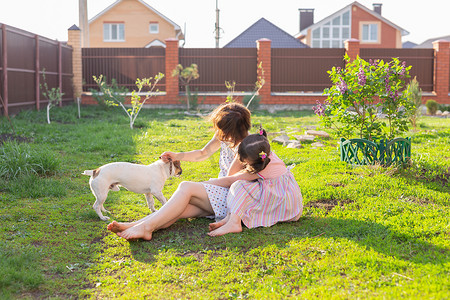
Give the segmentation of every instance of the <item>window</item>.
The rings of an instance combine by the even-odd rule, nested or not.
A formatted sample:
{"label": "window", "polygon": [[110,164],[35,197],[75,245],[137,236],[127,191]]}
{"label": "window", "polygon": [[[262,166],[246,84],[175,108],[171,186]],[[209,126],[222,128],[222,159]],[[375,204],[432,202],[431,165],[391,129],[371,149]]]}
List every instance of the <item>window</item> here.
{"label": "window", "polygon": [[338,27],[334,27],[333,30],[333,36],[331,37],[335,38],[339,38],[340,36],[340,28]]}
{"label": "window", "polygon": [[323,27],[322,30],[322,38],[327,39],[330,37],[330,28],[328,27]]}
{"label": "window", "polygon": [[105,41],[109,42],[114,41],[125,41],[124,35],[124,24],[122,23],[104,23],[103,30],[104,28],[103,36]]}
{"label": "window", "polygon": [[149,27],[149,33],[154,34],[158,34],[159,32],[159,26],[158,22],[150,22]]}
{"label": "window", "polygon": [[349,25],[350,14],[348,10],[347,12],[344,13],[342,18],[343,24],[344,25]]}
{"label": "window", "polygon": [[351,29],[350,25],[351,17],[351,10],[347,10],[338,15],[334,15],[322,24],[312,30],[311,37],[311,47],[316,48],[340,48],[344,47],[344,41],[350,38],[351,34]]}
{"label": "window", "polygon": [[369,42],[377,42],[378,40],[378,24],[363,24],[362,27],[362,41]]}
{"label": "window", "polygon": [[349,28],[347,28],[343,27],[342,30],[342,37],[345,41],[345,39],[349,39],[350,37],[349,32]]}
{"label": "window", "polygon": [[340,25],[341,24],[340,19],[341,21],[341,17],[339,16],[335,18],[334,18],[332,22],[333,25]]}
{"label": "window", "polygon": [[318,29],[314,29],[312,33],[312,36],[314,39],[319,38],[320,38],[320,28],[316,28]]}

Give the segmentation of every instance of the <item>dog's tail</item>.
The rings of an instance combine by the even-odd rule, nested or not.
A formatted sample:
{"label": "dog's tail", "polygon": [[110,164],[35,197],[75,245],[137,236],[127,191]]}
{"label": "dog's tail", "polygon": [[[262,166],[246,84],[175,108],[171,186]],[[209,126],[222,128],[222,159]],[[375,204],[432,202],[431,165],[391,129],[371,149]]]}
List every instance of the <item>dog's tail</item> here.
{"label": "dog's tail", "polygon": [[94,170],[86,170],[81,174],[84,175],[93,176],[94,174]]}
{"label": "dog's tail", "polygon": [[96,178],[100,172],[100,168],[98,168],[94,170],[85,170],[82,174],[82,175],[86,175],[91,176],[94,178]]}

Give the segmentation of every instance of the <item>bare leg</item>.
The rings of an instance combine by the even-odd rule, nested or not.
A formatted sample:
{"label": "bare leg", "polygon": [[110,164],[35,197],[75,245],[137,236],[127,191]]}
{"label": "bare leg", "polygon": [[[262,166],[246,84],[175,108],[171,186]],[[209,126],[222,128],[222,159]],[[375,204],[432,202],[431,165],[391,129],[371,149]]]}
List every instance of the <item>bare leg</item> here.
{"label": "bare leg", "polygon": [[[169,201],[156,212],[134,223],[134,225],[123,225],[120,229],[127,227],[124,231],[117,231],[117,235],[128,240],[140,238],[147,240],[152,239],[152,232],[159,229],[172,224],[182,216],[189,204],[197,207],[201,210],[192,211],[189,213],[201,213],[200,217],[206,214],[214,214],[205,189],[201,183],[189,182],[182,182]],[[112,222],[110,228],[115,230],[119,228]]]}
{"label": "bare leg", "polygon": [[205,217],[211,215],[211,213],[207,212],[202,209],[201,209],[194,205],[189,204],[186,208],[184,212],[180,215],[178,219],[170,221],[158,228],[160,229],[167,228],[180,219],[190,218],[193,217]]}
{"label": "bare leg", "polygon": [[211,223],[209,225],[209,231],[212,231],[226,224],[228,221],[230,217],[230,216],[229,212],[226,217],[223,219],[217,222]]}
{"label": "bare leg", "polygon": [[220,236],[224,235],[228,233],[235,233],[242,232],[241,218],[237,215],[233,213],[230,213],[229,216],[228,222],[219,228],[208,233],[209,236]]}

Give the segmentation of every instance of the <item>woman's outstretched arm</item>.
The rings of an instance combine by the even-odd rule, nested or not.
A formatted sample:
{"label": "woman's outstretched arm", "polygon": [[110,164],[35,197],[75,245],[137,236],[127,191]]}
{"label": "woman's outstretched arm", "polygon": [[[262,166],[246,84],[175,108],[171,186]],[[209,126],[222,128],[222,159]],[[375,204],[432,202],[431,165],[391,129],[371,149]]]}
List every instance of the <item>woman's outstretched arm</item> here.
{"label": "woman's outstretched arm", "polygon": [[170,159],[174,161],[178,160],[179,161],[192,161],[194,162],[206,160],[208,158],[220,148],[220,141],[214,136],[202,149],[185,152],[173,152],[167,151],[161,154],[161,159],[166,162]]}
{"label": "woman's outstretched arm", "polygon": [[211,179],[205,182],[206,183],[219,186],[226,187],[230,187],[235,181],[242,180],[251,181],[259,178],[260,177],[256,174],[251,174],[245,171],[241,171],[233,175],[228,176],[215,179]]}

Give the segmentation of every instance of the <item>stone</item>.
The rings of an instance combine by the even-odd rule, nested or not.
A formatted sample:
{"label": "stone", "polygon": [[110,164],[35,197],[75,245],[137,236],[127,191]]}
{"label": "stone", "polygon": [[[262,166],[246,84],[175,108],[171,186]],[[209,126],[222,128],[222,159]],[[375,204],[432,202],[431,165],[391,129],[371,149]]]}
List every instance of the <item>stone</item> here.
{"label": "stone", "polygon": [[289,138],[286,134],[282,134],[282,135],[276,137],[271,141],[273,142],[285,145],[289,140]]}
{"label": "stone", "polygon": [[323,131],[307,130],[306,133],[308,135],[318,136],[326,138],[329,138],[330,136],[327,132]]}
{"label": "stone", "polygon": [[289,148],[294,148],[299,149],[303,148],[303,146],[299,141],[295,140],[290,140],[287,145],[286,147]]}
{"label": "stone", "polygon": [[324,147],[325,147],[325,145],[319,142],[314,142],[316,143],[312,143],[311,146],[315,148]]}
{"label": "stone", "polygon": [[303,142],[311,142],[315,140],[315,136],[311,135],[294,135],[294,136],[298,141]]}

